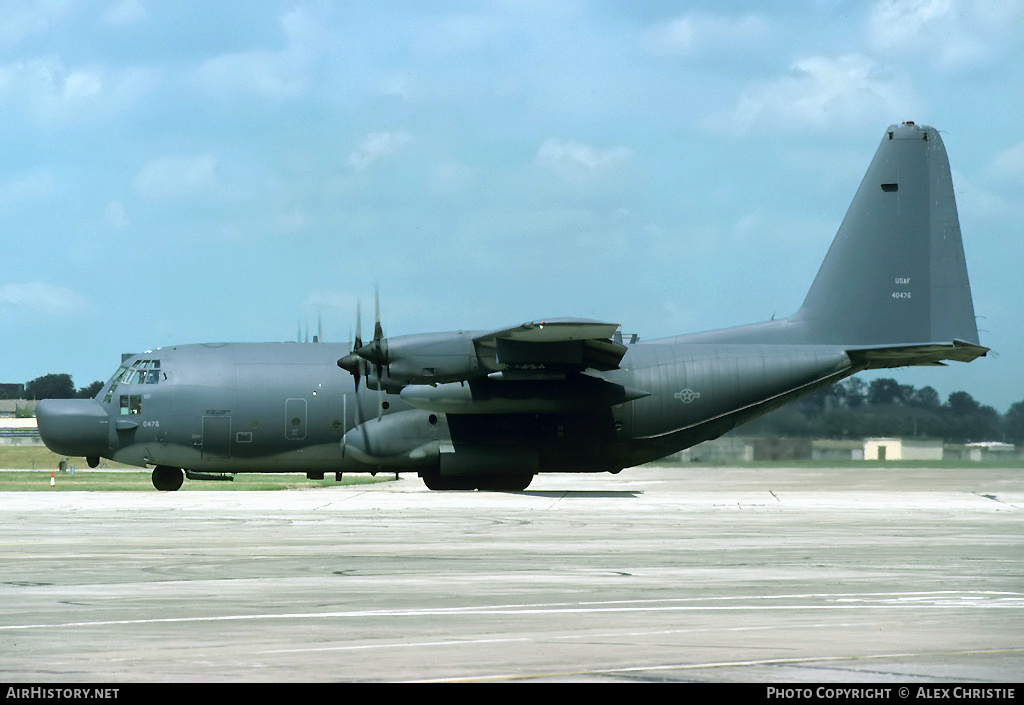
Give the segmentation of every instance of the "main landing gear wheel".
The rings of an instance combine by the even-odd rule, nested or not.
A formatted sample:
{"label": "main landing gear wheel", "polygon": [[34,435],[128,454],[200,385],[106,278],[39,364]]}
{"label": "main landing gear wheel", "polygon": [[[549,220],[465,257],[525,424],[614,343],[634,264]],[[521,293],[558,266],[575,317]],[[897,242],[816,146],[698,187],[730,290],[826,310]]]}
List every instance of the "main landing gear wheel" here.
{"label": "main landing gear wheel", "polygon": [[156,466],[152,473],[152,481],[155,488],[161,491],[176,491],[182,486],[184,478],[182,469],[168,466]]}
{"label": "main landing gear wheel", "polygon": [[494,491],[508,491],[515,492],[525,490],[530,484],[534,476],[530,474],[497,476],[441,477],[439,473],[420,473],[421,478],[429,490],[471,490]]}

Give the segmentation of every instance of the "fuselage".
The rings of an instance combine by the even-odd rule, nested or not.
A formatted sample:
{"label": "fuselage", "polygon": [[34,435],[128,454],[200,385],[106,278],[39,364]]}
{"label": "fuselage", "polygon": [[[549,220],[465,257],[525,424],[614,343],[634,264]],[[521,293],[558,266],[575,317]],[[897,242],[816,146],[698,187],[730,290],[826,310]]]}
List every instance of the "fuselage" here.
{"label": "fuselage", "polygon": [[[537,472],[612,471],[661,457],[716,436],[794,397],[852,373],[850,360],[840,348],[814,345],[703,344],[684,337],[629,345],[618,369],[575,378],[536,382],[524,397],[521,383],[514,386],[516,394],[504,395],[502,383],[483,378],[465,383],[466,397],[457,414],[432,410],[430,396],[411,405],[400,395],[361,387],[336,364],[351,349],[350,345],[321,343],[205,344],[168,347],[127,358],[93,400],[42,400],[37,410],[42,439],[54,452],[139,465],[159,465],[209,473],[418,471],[436,466],[440,455],[455,448],[493,449],[495,456],[525,451]],[[585,391],[595,384],[641,390],[650,394],[619,403],[605,403]]]}

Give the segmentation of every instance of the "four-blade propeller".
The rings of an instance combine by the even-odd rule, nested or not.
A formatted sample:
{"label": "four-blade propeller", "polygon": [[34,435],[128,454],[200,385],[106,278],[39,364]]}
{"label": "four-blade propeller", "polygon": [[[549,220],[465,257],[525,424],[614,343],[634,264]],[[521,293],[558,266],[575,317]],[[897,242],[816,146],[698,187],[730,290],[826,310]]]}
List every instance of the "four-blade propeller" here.
{"label": "four-blade propeller", "polygon": [[383,376],[388,363],[387,348],[387,342],[383,335],[380,314],[379,289],[375,293],[375,323],[373,340],[364,345],[361,336],[361,316],[360,307],[357,302],[357,315],[356,330],[352,352],[337,361],[338,366],[352,374],[355,382],[355,391],[358,396],[361,378],[369,376],[370,369],[368,364],[373,364],[377,382],[377,387],[381,397],[378,404],[378,421],[383,413]]}

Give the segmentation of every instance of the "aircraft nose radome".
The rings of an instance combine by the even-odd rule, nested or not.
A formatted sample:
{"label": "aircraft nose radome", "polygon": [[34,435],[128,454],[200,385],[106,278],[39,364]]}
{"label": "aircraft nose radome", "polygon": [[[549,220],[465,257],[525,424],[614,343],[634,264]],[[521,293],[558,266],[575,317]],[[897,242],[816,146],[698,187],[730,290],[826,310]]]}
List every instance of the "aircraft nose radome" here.
{"label": "aircraft nose radome", "polygon": [[40,435],[45,445],[53,452],[69,456],[98,457],[106,454],[108,450],[108,414],[100,403],[93,399],[46,399],[37,403],[36,414]]}

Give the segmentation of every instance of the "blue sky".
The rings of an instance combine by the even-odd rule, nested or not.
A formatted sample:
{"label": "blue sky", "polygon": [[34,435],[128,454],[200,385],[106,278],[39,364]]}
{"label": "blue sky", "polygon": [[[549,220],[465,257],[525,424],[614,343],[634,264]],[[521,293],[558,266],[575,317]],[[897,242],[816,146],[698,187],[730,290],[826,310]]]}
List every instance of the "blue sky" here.
{"label": "blue sky", "polygon": [[907,384],[934,386],[943,397],[961,388],[1001,411],[1024,397],[1024,339],[1021,323],[1024,193],[1024,2],[949,0],[758,2],[240,2],[190,3],[143,0],[5,0],[0,6],[0,364],[0,382],[23,382],[51,372],[70,372],[78,386],[110,376],[124,353],[189,342],[291,340],[322,323],[326,341],[349,340],[360,299],[366,336],[379,283],[386,334],[501,327],[544,317],[577,316],[616,322],[648,339],[787,316],[798,308],[887,125],[909,119],[940,128],[950,157],[982,342],[999,354],[968,365],[884,372]]}

